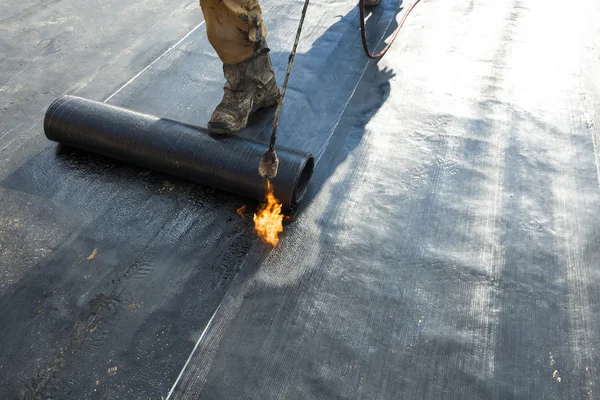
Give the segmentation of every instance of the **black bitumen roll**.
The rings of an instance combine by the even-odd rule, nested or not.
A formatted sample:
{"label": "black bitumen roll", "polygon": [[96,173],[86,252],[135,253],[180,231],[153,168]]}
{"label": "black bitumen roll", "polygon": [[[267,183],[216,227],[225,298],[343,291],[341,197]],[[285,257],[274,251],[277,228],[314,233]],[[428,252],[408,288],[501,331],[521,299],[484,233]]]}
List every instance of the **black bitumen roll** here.
{"label": "black bitumen roll", "polygon": [[[52,103],[45,114],[44,129],[47,138],[65,145],[88,151],[153,170],[165,173],[205,185],[259,200],[264,199],[266,182],[258,173],[259,159],[269,145],[237,136],[220,136],[211,134],[205,129],[74,96],[62,96]],[[277,153],[280,161],[278,174],[272,181],[275,196],[288,208],[294,208],[301,201],[313,172],[314,160],[312,154],[278,146]]]}

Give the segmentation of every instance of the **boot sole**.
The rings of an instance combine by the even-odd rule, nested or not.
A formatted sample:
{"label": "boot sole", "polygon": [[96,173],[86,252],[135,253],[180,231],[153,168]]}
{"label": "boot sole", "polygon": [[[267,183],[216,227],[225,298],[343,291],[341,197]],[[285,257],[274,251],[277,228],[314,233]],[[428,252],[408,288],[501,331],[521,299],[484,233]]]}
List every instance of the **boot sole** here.
{"label": "boot sole", "polygon": [[208,122],[208,128],[211,133],[222,135],[229,135],[237,133],[241,131],[244,127],[241,127],[236,129],[232,129],[227,125],[223,123],[216,122],[212,123]]}

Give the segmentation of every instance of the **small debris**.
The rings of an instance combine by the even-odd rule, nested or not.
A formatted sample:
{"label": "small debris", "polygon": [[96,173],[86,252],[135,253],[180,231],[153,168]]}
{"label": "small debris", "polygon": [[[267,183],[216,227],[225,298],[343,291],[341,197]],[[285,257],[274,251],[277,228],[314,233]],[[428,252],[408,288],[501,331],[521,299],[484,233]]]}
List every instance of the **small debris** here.
{"label": "small debris", "polygon": [[552,377],[558,382],[560,383],[561,381],[561,377],[559,375],[557,370],[556,369],[553,373]]}
{"label": "small debris", "polygon": [[166,190],[172,191],[174,188],[174,186],[170,181],[166,180],[164,181],[163,182],[163,188]]}
{"label": "small debris", "polygon": [[87,257],[87,260],[93,260],[96,256],[98,252],[98,249],[94,249],[91,254]]}
{"label": "small debris", "polygon": [[109,376],[113,376],[116,375],[118,367],[116,366],[109,368],[107,372]]}
{"label": "small debris", "polygon": [[100,381],[98,380],[96,380],[96,385],[99,385],[100,383]]}
{"label": "small debris", "polygon": [[246,209],[246,205],[242,205],[241,207],[236,210],[237,214],[241,216],[244,221],[245,219],[245,218],[243,214],[243,213]]}
{"label": "small debris", "polygon": [[594,121],[591,119],[590,119],[586,121],[587,128],[589,129],[594,125]]}
{"label": "small debris", "polygon": [[135,312],[143,307],[143,301],[139,303],[134,302],[128,306],[130,312]]}

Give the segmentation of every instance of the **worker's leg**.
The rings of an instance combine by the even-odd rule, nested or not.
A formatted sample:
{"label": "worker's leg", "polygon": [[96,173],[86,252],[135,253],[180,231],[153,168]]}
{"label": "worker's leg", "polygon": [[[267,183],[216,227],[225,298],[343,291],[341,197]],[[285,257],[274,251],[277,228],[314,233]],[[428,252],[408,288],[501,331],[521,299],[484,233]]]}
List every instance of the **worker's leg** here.
{"label": "worker's leg", "polygon": [[[200,0],[200,4],[204,13],[209,41],[221,59],[224,64],[236,64],[248,59],[262,46],[267,35],[267,31],[262,19],[262,11],[258,0]],[[381,0],[365,0],[365,6],[370,7],[378,5]]]}
{"label": "worker's leg", "polygon": [[262,12],[258,0],[199,0],[205,17],[208,39],[224,64],[237,64],[251,57],[257,49],[261,47],[267,33],[262,18]]}
{"label": "worker's leg", "polygon": [[262,19],[262,14],[258,0],[200,0],[206,23],[208,39],[222,61],[226,81],[223,99],[214,112],[209,123],[209,130],[218,133],[232,133],[243,129],[247,124],[248,117],[259,108],[276,105],[280,94],[271,64],[266,43],[267,32]]}

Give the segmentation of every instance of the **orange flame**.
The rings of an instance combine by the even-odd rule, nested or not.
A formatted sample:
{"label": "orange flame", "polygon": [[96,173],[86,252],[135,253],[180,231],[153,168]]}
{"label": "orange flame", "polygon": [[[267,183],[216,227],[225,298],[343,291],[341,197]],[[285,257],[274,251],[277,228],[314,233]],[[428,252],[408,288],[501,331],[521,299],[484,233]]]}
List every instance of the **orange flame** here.
{"label": "orange flame", "polygon": [[273,188],[268,179],[267,181],[267,193],[265,197],[265,201],[254,216],[255,229],[259,236],[268,243],[272,244],[273,246],[277,245],[279,233],[283,232],[283,228],[282,221],[284,217],[281,211],[283,206],[273,194]]}

